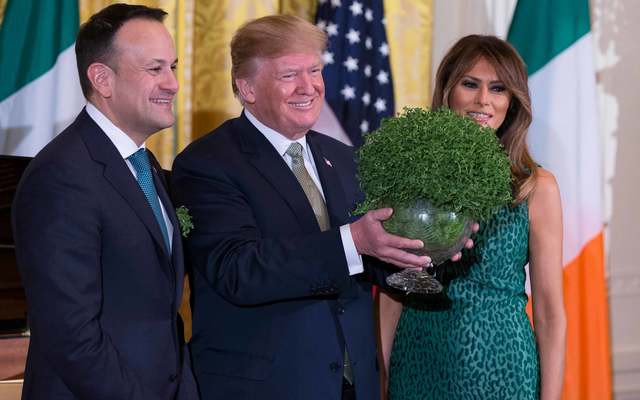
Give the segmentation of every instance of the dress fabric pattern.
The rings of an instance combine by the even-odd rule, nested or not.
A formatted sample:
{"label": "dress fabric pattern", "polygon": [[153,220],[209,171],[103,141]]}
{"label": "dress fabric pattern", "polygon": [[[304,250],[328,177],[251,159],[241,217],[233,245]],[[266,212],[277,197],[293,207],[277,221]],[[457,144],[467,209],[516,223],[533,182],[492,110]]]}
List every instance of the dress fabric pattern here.
{"label": "dress fabric pattern", "polygon": [[426,311],[417,300],[405,305],[397,329],[390,364],[389,399],[397,400],[428,399],[539,399],[539,361],[534,335],[526,313],[525,272],[524,267],[528,261],[528,204],[524,202],[515,207],[508,206],[501,209],[487,222],[482,224],[475,240],[475,247],[469,251],[472,261],[466,273],[452,280],[445,291],[451,301],[449,309],[441,311]]}

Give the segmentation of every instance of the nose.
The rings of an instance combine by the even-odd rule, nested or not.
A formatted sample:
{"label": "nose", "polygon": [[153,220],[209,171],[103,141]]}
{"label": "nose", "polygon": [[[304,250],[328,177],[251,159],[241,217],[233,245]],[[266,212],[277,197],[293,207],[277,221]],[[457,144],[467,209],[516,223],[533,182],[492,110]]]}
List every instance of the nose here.
{"label": "nose", "polygon": [[476,104],[483,105],[488,105],[489,103],[489,96],[490,98],[489,88],[483,85],[482,84],[476,94]]}
{"label": "nose", "polygon": [[315,91],[314,82],[314,78],[308,73],[301,73],[299,75],[297,88],[299,94],[305,94],[312,95]]}
{"label": "nose", "polygon": [[168,68],[163,75],[163,79],[160,87],[164,90],[172,93],[173,94],[177,93],[179,86],[178,81],[176,75],[176,71],[170,68]]}

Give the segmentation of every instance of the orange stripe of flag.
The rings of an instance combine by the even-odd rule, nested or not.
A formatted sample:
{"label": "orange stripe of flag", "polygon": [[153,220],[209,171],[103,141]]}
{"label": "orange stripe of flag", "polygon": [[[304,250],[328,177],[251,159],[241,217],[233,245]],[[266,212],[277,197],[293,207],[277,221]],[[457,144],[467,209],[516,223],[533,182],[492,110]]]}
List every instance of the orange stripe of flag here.
{"label": "orange stripe of flag", "polygon": [[604,268],[604,245],[603,234],[600,233],[585,245],[578,257],[564,267],[564,293],[567,316],[567,357],[563,400],[611,400],[612,385],[609,329],[608,300]]}

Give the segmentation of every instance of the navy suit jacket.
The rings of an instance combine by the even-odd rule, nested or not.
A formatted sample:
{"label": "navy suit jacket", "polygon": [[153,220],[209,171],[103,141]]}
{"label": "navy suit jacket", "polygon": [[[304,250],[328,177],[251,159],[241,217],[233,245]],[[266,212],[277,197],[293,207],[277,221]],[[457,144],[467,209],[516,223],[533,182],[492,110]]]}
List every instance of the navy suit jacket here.
{"label": "navy suit jacket", "polygon": [[111,141],[83,110],[72,124],[41,151],[29,165],[22,178],[13,205],[13,224],[18,264],[26,292],[31,333],[22,399],[191,399],[197,397],[195,384],[184,349],[178,311],[182,293],[184,272],[182,247],[178,224],[156,160],[151,156],[158,193],[174,227],[172,255],[167,253],[157,221],[134,177]]}
{"label": "navy suit jacket", "polygon": [[321,232],[302,188],[286,163],[264,136],[243,115],[225,123],[211,133],[188,146],[175,160],[172,176],[172,192],[177,205],[185,205],[191,212],[195,228],[186,241],[188,258],[193,265],[192,288],[193,336],[191,345],[195,373],[202,396],[207,399],[297,399],[314,400],[341,399],[343,352],[346,345],[353,368],[358,399],[378,399],[379,391],[370,278],[368,272],[350,277],[338,227],[353,220],[350,212],[362,197],[356,178],[353,148],[318,133],[310,131],[306,137],[314,157],[330,217],[332,229]]}

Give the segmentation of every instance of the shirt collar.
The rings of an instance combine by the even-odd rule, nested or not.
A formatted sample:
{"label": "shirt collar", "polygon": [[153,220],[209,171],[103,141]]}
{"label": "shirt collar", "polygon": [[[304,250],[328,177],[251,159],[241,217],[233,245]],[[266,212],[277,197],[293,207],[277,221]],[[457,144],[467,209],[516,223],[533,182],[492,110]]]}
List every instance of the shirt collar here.
{"label": "shirt collar", "polygon": [[308,160],[312,160],[306,141],[306,136],[303,137],[294,141],[291,140],[282,134],[263,124],[245,108],[244,113],[248,120],[261,132],[283,158],[290,145],[294,142],[300,143],[302,145],[304,157]]}
{"label": "shirt collar", "polygon": [[114,145],[124,160],[126,159],[141,148],[145,148],[144,142],[141,146],[137,146],[135,142],[123,131],[119,128],[110,120],[96,107],[92,103],[88,102],[86,108],[87,113],[92,118]]}

